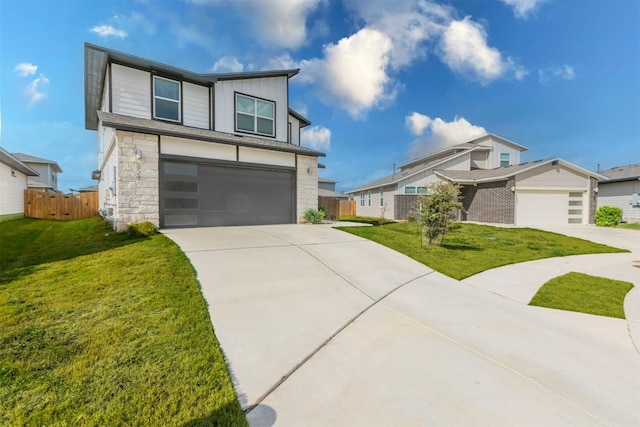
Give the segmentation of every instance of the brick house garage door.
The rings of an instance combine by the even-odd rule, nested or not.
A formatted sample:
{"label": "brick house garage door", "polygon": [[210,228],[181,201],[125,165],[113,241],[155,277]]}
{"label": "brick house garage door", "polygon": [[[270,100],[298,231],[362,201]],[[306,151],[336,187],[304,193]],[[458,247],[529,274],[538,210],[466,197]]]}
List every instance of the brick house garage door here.
{"label": "brick house garage door", "polygon": [[173,160],[161,160],[160,177],[160,226],[164,228],[179,227],[251,225],[295,223],[295,174],[293,168],[270,168],[188,162]]}
{"label": "brick house garage door", "polygon": [[575,192],[563,191],[532,191],[518,190],[516,193],[516,225],[556,225],[579,224],[583,224],[584,200],[584,192],[579,191]]}

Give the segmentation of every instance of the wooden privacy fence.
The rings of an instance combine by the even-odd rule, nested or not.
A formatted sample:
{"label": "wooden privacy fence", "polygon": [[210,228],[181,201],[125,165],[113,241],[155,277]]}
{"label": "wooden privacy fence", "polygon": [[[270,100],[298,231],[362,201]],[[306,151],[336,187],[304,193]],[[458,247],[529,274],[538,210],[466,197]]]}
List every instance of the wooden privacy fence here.
{"label": "wooden privacy fence", "polygon": [[356,216],[356,201],[354,200],[348,200],[346,201],[340,201],[339,206],[339,215],[340,217],[349,216]]}
{"label": "wooden privacy fence", "polygon": [[356,216],[356,201],[340,200],[336,198],[332,197],[326,197],[318,196],[318,206],[323,205],[327,213],[326,219],[333,219],[338,220],[344,216]]}
{"label": "wooden privacy fence", "polygon": [[326,215],[325,219],[329,220],[333,219],[338,220],[340,214],[339,199],[332,197],[326,197],[318,196],[318,206],[322,205],[325,209]]}
{"label": "wooden privacy fence", "polygon": [[25,190],[24,196],[25,208],[25,216],[31,218],[63,220],[78,219],[94,216],[98,214],[99,197],[97,192],[91,192],[75,194],[57,194],[31,190]]}

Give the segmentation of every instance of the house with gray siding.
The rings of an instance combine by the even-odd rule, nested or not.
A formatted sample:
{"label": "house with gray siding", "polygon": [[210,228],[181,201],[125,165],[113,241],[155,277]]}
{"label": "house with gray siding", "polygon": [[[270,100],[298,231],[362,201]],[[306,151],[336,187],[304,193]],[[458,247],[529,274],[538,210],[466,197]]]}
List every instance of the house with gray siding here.
{"label": "house with gray siding", "polygon": [[34,156],[21,153],[13,153],[14,156],[23,163],[38,172],[38,177],[28,177],[28,188],[33,190],[51,192],[58,192],[58,174],[63,172],[59,165],[54,161]]}
{"label": "house with gray siding", "polygon": [[85,127],[98,133],[98,168],[92,175],[97,179],[101,213],[118,230],[125,230],[131,223],[149,221],[163,228],[291,223],[301,222],[305,211],[310,208],[317,209],[318,185],[318,158],[325,154],[300,146],[300,130],[311,124],[309,120],[289,107],[289,80],[299,73],[298,69],[233,73],[201,74],[85,43]]}
{"label": "house with gray siding", "polygon": [[358,215],[404,220],[410,215],[419,196],[428,194],[428,186],[440,180],[460,185],[465,212],[460,213],[460,220],[519,225],[585,224],[593,223],[596,201],[597,182],[602,176],[559,158],[550,158],[521,164],[520,156],[527,148],[497,135],[487,134],[473,140],[453,146],[401,165],[396,173],[347,192],[356,202]]}
{"label": "house with gray siding", "polygon": [[636,223],[640,222],[640,164],[630,164],[623,166],[618,166],[601,172],[606,178],[599,182],[599,188],[597,200],[598,206],[611,206],[620,208],[623,212],[623,221]]}
{"label": "house with gray siding", "polygon": [[13,155],[0,147],[0,222],[24,217],[24,192],[28,187],[28,180],[39,176],[38,172],[21,161]]}

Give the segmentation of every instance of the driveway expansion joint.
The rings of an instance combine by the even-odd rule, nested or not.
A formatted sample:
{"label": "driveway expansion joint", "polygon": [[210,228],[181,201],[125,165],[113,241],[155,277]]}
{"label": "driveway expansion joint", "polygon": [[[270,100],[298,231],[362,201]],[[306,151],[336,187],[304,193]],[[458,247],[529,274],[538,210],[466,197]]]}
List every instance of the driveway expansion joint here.
{"label": "driveway expansion joint", "polygon": [[259,405],[285,382],[297,371],[331,342],[336,337],[371,309],[395,292],[407,285],[417,280],[430,275],[434,273],[434,271],[430,271],[424,274],[419,275],[397,286],[385,294],[377,300],[372,298],[373,302],[358,313],[347,322],[324,341],[310,353],[276,383],[271,387],[252,404],[247,407],[244,411],[245,415],[247,415]]}

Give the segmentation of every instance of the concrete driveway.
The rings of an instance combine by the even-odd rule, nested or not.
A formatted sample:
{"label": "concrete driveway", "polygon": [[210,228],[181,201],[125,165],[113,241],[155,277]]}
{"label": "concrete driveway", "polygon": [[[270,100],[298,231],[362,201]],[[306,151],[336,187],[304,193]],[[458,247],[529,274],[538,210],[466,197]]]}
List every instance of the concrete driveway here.
{"label": "concrete driveway", "polygon": [[217,335],[225,353],[239,399],[252,426],[527,425],[640,425],[640,356],[631,339],[627,321],[528,306],[525,302],[470,283],[455,281],[385,247],[326,226],[288,225],[168,230],[164,233],[179,244],[196,269]]}

